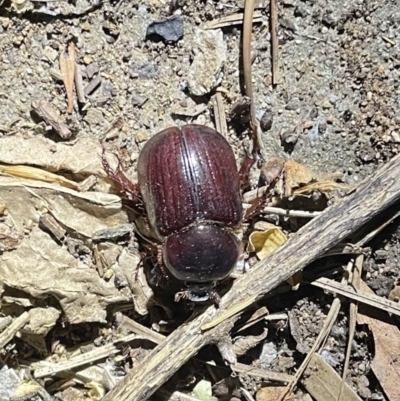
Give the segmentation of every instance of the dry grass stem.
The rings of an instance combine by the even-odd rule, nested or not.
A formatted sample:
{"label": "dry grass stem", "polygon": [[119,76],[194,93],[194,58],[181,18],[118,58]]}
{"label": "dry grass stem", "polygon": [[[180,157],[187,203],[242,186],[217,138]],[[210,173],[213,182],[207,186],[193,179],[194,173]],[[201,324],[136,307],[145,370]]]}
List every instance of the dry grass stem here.
{"label": "dry grass stem", "polygon": [[320,278],[310,283],[313,285],[333,293],[337,293],[346,297],[352,300],[360,302],[399,316],[400,316],[400,306],[398,303],[376,295],[357,290],[350,286],[338,283],[332,280],[325,278]]}
{"label": "dry grass stem", "polygon": [[278,26],[278,15],[277,0],[270,0],[271,25],[271,46],[272,52],[271,50],[272,56],[272,81],[273,85],[277,85],[279,82],[279,49]]}
{"label": "dry grass stem", "polygon": [[[236,13],[234,14],[228,15],[214,20],[207,23],[203,25],[203,29],[215,29],[227,27],[242,24],[243,20],[243,13]],[[262,22],[262,15],[261,11],[255,11],[252,19],[252,23],[258,23]]]}
{"label": "dry grass stem", "polygon": [[[352,344],[354,337],[357,320],[358,306],[358,302],[351,302],[349,312],[349,329],[347,347],[344,364],[342,377],[342,381],[339,393],[338,401],[341,401],[343,394],[346,382],[346,378],[349,366],[351,351]],[[359,255],[355,260],[351,283],[355,290],[359,290],[360,287],[362,270],[364,259],[364,255]]]}

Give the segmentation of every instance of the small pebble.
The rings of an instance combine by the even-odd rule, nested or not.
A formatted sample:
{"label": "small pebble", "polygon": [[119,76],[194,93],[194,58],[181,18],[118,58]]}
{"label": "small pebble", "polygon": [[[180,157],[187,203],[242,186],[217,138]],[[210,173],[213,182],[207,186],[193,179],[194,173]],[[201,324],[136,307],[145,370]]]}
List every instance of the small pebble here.
{"label": "small pebble", "polygon": [[92,57],[86,55],[86,56],[83,57],[83,60],[86,65],[87,65],[91,64],[93,60],[92,61]]}
{"label": "small pebble", "polygon": [[273,121],[273,114],[271,110],[266,110],[262,116],[260,122],[260,126],[262,130],[263,131],[265,132],[271,129]]}
{"label": "small pebble", "polygon": [[332,105],[329,100],[325,100],[322,104],[322,107],[325,109],[329,109],[333,106]]}
{"label": "small pebble", "polygon": [[140,130],[136,133],[135,137],[135,141],[138,143],[144,142],[148,140],[149,139],[149,135],[147,131],[145,130]]}

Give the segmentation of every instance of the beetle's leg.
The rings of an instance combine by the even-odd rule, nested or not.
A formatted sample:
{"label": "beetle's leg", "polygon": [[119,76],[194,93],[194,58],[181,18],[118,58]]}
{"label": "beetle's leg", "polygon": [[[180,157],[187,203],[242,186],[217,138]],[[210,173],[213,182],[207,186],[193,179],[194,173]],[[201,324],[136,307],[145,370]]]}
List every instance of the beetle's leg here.
{"label": "beetle's leg", "polygon": [[177,292],[175,295],[174,300],[176,302],[178,302],[182,300],[182,299],[184,300],[189,298],[189,291],[186,290],[186,291]]}
{"label": "beetle's leg", "polygon": [[132,199],[136,201],[141,202],[141,196],[138,185],[132,183],[121,168],[120,164],[119,164],[116,172],[111,167],[105,156],[105,152],[103,148],[102,161],[103,167],[109,178],[118,183],[126,194],[132,197]]}
{"label": "beetle's leg", "polygon": [[273,181],[267,188],[266,190],[262,192],[260,196],[259,196],[251,202],[251,206],[246,211],[244,217],[244,221],[248,220],[252,218],[257,214],[261,212],[262,208],[267,205],[273,196],[273,192],[272,189],[277,181]]}
{"label": "beetle's leg", "polygon": [[251,167],[255,164],[256,160],[256,159],[246,154],[246,155],[242,162],[239,172],[239,179],[241,192],[245,189],[250,186],[249,180],[249,176]]}
{"label": "beetle's leg", "polygon": [[273,190],[276,185],[277,181],[282,177],[284,170],[284,160],[276,158],[264,163],[262,170],[262,177],[265,184],[264,189],[259,196],[251,202],[251,207],[247,209],[243,220],[247,220],[251,218],[256,214],[260,212],[263,207],[268,204],[271,199],[273,195]]}
{"label": "beetle's leg", "polygon": [[164,279],[169,279],[168,271],[167,270],[164,263],[163,258],[163,246],[159,244],[157,246],[157,265]]}
{"label": "beetle's leg", "polygon": [[215,289],[211,289],[209,293],[210,300],[212,300],[217,309],[218,308],[219,308],[220,303],[221,299],[220,295],[218,293]]}
{"label": "beetle's leg", "polygon": [[135,281],[138,281],[139,277],[139,273],[144,269],[144,261],[150,256],[145,252],[140,252],[140,259],[135,269]]}
{"label": "beetle's leg", "polygon": [[153,269],[152,268],[152,272],[154,276],[154,283],[157,287],[158,286],[160,285],[162,281],[166,281],[169,280],[169,275],[167,270],[163,261],[163,246],[157,243],[155,252],[156,256],[156,262]]}

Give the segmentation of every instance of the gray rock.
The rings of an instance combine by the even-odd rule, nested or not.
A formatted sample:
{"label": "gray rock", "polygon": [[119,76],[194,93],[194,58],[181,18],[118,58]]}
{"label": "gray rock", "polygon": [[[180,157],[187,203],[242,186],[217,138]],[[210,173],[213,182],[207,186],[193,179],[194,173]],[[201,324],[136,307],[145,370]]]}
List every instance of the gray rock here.
{"label": "gray rock", "polygon": [[152,22],[147,28],[146,37],[150,39],[154,38],[158,39],[162,39],[169,42],[176,42],[183,37],[184,33],[183,24],[183,19],[179,14],[170,18],[159,21]]}
{"label": "gray rock", "polygon": [[218,86],[222,79],[222,69],[226,60],[227,48],[223,38],[223,34],[221,30],[211,30],[207,31],[198,29],[195,35],[194,46],[193,50],[194,56],[194,60],[189,70],[187,80],[189,92],[196,96],[202,96],[208,93]]}

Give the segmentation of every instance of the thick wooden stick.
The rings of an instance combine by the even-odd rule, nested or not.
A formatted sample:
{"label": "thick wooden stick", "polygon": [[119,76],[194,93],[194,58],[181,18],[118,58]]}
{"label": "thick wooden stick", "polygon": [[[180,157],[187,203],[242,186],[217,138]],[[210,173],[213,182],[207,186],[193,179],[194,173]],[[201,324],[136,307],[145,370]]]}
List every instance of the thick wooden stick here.
{"label": "thick wooden stick", "polygon": [[228,320],[221,323],[216,327],[203,333],[200,328],[228,308],[239,304],[253,296],[261,297],[283,282],[341,241],[379,213],[400,199],[400,154],[382,167],[370,178],[362,182],[356,190],[347,197],[327,209],[301,229],[281,248],[276,251],[269,257],[261,261],[247,274],[236,281],[229,292],[222,298],[220,310],[212,306],[202,314],[189,323],[182,325],[160,344],[111,391],[104,397],[103,401],[145,401],[183,365],[205,345],[219,340],[222,335],[226,335],[232,323]]}

